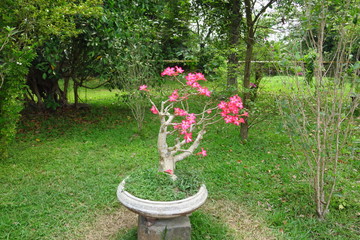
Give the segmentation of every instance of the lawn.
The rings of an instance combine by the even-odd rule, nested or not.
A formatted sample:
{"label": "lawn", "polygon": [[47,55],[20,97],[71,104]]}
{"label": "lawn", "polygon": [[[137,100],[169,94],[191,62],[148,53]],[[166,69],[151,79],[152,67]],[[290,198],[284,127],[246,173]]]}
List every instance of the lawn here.
{"label": "lawn", "polygon": [[[16,139],[10,148],[10,159],[1,161],[0,176],[0,239],[136,239],[135,216],[122,207],[116,198],[116,188],[120,181],[131,172],[141,167],[149,168],[157,165],[156,137],[158,130],[158,123],[155,114],[147,113],[143,131],[139,132],[128,108],[116,99],[116,93],[104,89],[82,91],[80,98],[90,105],[90,109],[73,110],[69,109],[45,114],[25,114],[20,124]],[[208,150],[208,156],[204,158],[195,156],[178,164],[178,168],[183,169],[189,168],[199,173],[205,180],[209,193],[208,203],[191,216],[193,231],[193,239],[359,239],[360,231],[360,193],[359,180],[360,163],[353,151],[345,149],[348,154],[346,160],[339,164],[340,172],[335,195],[326,221],[317,220],[307,173],[307,167],[299,154],[295,154],[288,138],[282,127],[282,121],[274,106],[277,90],[282,88],[277,78],[267,78],[259,96],[259,106],[273,111],[250,130],[249,139],[246,144],[240,144],[238,127],[231,125],[218,124],[210,128],[201,146]],[[354,148],[349,142],[349,149]]]}

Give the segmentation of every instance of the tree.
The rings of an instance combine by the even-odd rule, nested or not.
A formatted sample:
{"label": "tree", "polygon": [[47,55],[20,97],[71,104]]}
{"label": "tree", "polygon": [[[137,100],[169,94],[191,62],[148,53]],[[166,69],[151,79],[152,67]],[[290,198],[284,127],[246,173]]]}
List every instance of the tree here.
{"label": "tree", "polygon": [[[225,42],[226,47],[224,48],[227,56],[227,82],[228,88],[238,91],[239,59],[241,55],[242,45],[245,45],[245,63],[244,74],[242,83],[243,87],[243,100],[246,107],[250,108],[251,95],[250,90],[251,64],[253,57],[254,46],[257,41],[257,32],[259,28],[259,24],[264,18],[266,12],[277,2],[276,0],[262,1],[252,1],[248,0],[243,2],[236,0],[226,1],[194,1],[198,4],[195,6],[201,6],[202,12],[207,13],[216,13],[219,17],[213,22],[207,20],[207,18],[204,14],[200,15],[202,17],[200,22],[204,24],[202,28],[208,31],[207,37],[208,36],[214,35]],[[242,125],[240,133],[242,139],[246,140],[248,136],[248,131],[249,125],[247,121]]]}
{"label": "tree", "polygon": [[16,124],[19,118],[19,113],[22,108],[22,95],[25,88],[25,76],[27,75],[31,62],[36,55],[35,48],[40,45],[51,36],[64,37],[72,36],[77,33],[71,17],[77,14],[90,15],[98,14],[101,8],[98,5],[102,2],[97,0],[81,1],[76,5],[71,1],[64,0],[50,1],[44,1],[36,0],[31,2],[24,0],[5,0],[0,2],[0,65],[1,73],[0,104],[0,140],[2,144],[0,148],[0,158],[7,158],[7,146],[15,135],[16,129]]}
{"label": "tree", "polygon": [[[258,24],[261,18],[264,14],[277,0],[267,0],[264,4],[260,3],[260,7],[256,6],[257,2],[258,1],[244,0],[245,12],[246,21],[245,22],[245,41],[246,45],[245,64],[243,82],[243,102],[245,107],[249,109],[249,101],[251,101],[250,86],[251,69],[253,56],[253,50],[255,42],[256,42],[255,35],[258,28]],[[249,125],[247,120],[245,120],[245,124],[241,124],[240,135],[242,140],[246,140],[248,137],[248,133]]]}
{"label": "tree", "polygon": [[[78,95],[78,87],[93,88],[97,86],[90,87],[86,85],[89,78],[96,77],[103,80],[99,85],[104,85],[109,80],[109,62],[107,61],[108,55],[114,53],[114,48],[111,42],[114,38],[104,14],[101,19],[99,15],[93,17],[77,16],[74,20],[78,34],[74,36],[63,39],[52,37],[41,46],[36,49],[38,53],[36,58],[32,63],[27,79],[27,83],[31,91],[27,93],[29,103],[37,109],[42,110],[51,108],[54,109],[68,105],[68,101],[67,97],[69,84],[73,83],[74,95],[74,105],[77,106],[79,100]],[[58,85],[61,78],[64,82],[64,87],[62,88]]]}
{"label": "tree", "polygon": [[4,159],[8,157],[8,146],[16,132],[16,125],[20,116],[20,112],[22,109],[22,102],[18,100],[21,99],[24,91],[25,83],[24,79],[27,73],[30,63],[34,56],[34,53],[31,47],[19,48],[12,38],[18,34],[15,28],[5,27],[3,31],[4,35],[0,35],[0,79],[0,143],[1,141],[0,150],[0,159]]}
{"label": "tree", "polygon": [[[308,166],[308,171],[312,184],[314,196],[314,202],[319,219],[324,219],[328,213],[333,194],[336,192],[336,185],[339,168],[338,163],[341,159],[342,151],[354,127],[353,114],[359,103],[359,95],[353,97],[352,93],[356,88],[357,80],[359,73],[359,62],[355,63],[351,61],[353,58],[352,53],[354,45],[359,42],[359,27],[356,21],[360,6],[354,6],[352,0],[340,1],[314,1],[310,0],[304,2],[300,10],[300,31],[305,34],[299,34],[303,39],[294,39],[296,48],[300,49],[297,57],[287,53],[288,58],[300,60],[307,51],[301,52],[300,43],[305,40],[310,48],[315,52],[313,85],[298,78],[293,87],[293,93],[284,102],[283,115],[289,132],[295,147],[302,152]],[[328,31],[337,32],[332,53],[326,53],[324,44]],[[296,66],[292,66],[292,71],[296,73],[304,70],[304,65],[298,60]],[[330,61],[330,65],[325,65],[325,61]]]}

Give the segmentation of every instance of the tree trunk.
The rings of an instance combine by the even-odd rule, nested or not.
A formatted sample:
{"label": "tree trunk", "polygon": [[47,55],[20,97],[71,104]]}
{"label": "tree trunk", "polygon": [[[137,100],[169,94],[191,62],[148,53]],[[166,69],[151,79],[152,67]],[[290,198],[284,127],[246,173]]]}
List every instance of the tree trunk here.
{"label": "tree trunk", "polygon": [[228,57],[228,63],[227,80],[227,84],[229,87],[233,87],[237,90],[238,83],[237,80],[237,71],[236,69],[238,65],[238,57],[236,53],[230,53]]}
{"label": "tree trunk", "polygon": [[[251,63],[253,56],[253,48],[255,41],[254,36],[255,36],[253,16],[252,13],[252,6],[250,0],[245,0],[244,3],[245,3],[246,23],[246,38],[245,36],[246,44],[246,50],[245,63],[243,83],[243,104],[246,109],[249,109],[249,103],[251,100],[250,87],[251,67]],[[248,131],[249,127],[248,120],[246,117],[244,124],[241,124],[240,136],[243,141],[247,140],[248,136]]]}
{"label": "tree trunk", "polygon": [[63,103],[66,105],[68,104],[68,91],[70,78],[69,77],[65,77],[64,80],[64,88],[62,94]]}
{"label": "tree trunk", "polygon": [[79,100],[78,91],[78,85],[76,81],[75,80],[73,85],[74,91],[74,107],[77,108],[78,104],[78,98]]}
{"label": "tree trunk", "polygon": [[158,136],[158,144],[157,142],[159,155],[160,156],[159,163],[159,171],[162,172],[166,170],[170,170],[174,171],[175,169],[175,162],[169,151],[167,141],[167,128],[168,124],[166,123],[171,123],[171,122],[174,117],[175,116],[170,116],[168,120],[166,120],[166,116],[162,114],[161,119],[161,124]]}
{"label": "tree trunk", "polygon": [[[247,38],[247,45],[245,61],[245,65],[243,83],[243,104],[246,109],[250,109],[249,103],[251,100],[250,86],[251,70],[251,63],[253,55],[254,36],[253,31],[249,31],[249,35]],[[240,136],[243,141],[247,139],[248,137],[248,130],[249,126],[247,118],[246,118],[244,124],[241,124]]]}
{"label": "tree trunk", "polygon": [[237,79],[238,56],[237,53],[236,48],[239,42],[240,34],[240,25],[242,17],[242,15],[240,9],[240,1],[238,0],[231,0],[230,2],[231,14],[230,20],[231,22],[229,26],[229,41],[230,51],[228,57],[228,66],[227,83],[229,87],[235,87],[236,91],[238,86]]}
{"label": "tree trunk", "polygon": [[165,172],[163,171],[169,170],[174,171],[175,169],[175,162],[173,157],[172,156],[166,157],[160,156],[159,169],[160,172]]}

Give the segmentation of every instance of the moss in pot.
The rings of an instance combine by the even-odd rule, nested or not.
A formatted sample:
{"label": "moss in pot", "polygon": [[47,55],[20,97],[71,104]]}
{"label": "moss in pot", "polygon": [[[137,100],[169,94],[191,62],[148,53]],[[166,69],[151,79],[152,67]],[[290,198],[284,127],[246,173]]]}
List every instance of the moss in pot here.
{"label": "moss in pot", "polygon": [[181,170],[177,170],[177,178],[175,182],[171,177],[170,173],[164,172],[159,172],[157,168],[150,169],[138,170],[134,172],[126,179],[125,190],[136,197],[153,201],[172,201],[184,199],[191,196],[196,194],[203,183],[202,179],[199,175],[194,172],[188,172]]}

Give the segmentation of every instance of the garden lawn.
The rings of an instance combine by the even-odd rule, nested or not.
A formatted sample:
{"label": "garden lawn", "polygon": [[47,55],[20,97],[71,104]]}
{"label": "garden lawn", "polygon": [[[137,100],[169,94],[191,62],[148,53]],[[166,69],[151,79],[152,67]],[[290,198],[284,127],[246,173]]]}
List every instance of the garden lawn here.
{"label": "garden lawn", "polygon": [[[60,110],[51,114],[25,114],[20,125],[19,130],[10,152],[10,159],[0,161],[0,239],[91,239],[88,233],[97,234],[93,230],[99,222],[118,221],[124,218],[132,219],[133,224],[125,224],[123,228],[109,227],[104,223],[101,227],[107,238],[116,239],[135,239],[134,216],[122,207],[116,198],[116,188],[120,181],[131,172],[141,167],[149,168],[157,165],[156,137],[158,130],[158,123],[155,115],[147,113],[143,131],[139,132],[128,108],[117,101],[114,92],[100,89],[83,93],[82,99],[91,105],[89,109],[75,110]],[[294,239],[359,239],[360,231],[360,217],[359,160],[352,155],[354,146],[349,144],[347,151],[349,155],[339,166],[340,173],[335,195],[326,221],[317,220],[307,173],[307,167],[303,162],[300,154],[295,158],[288,138],[282,128],[281,120],[275,110],[249,131],[249,139],[246,144],[239,144],[239,129],[232,125],[218,124],[210,128],[201,146],[207,150],[208,156],[203,158],[195,156],[181,162],[177,166],[182,169],[190,168],[204,177],[209,193],[208,203],[191,217],[194,239],[269,239],[273,238]],[[268,78],[259,100],[259,106],[269,108],[275,104],[274,92],[279,86],[276,79]]]}

